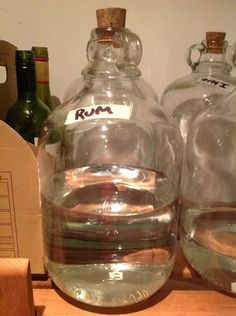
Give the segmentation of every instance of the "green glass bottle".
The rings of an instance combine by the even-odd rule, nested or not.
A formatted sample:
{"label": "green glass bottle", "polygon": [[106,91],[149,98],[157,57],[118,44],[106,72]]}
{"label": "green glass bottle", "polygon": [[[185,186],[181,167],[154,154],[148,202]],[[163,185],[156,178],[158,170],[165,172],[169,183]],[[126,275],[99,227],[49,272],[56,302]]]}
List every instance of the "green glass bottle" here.
{"label": "green glass bottle", "polygon": [[39,135],[41,134],[42,127],[44,123],[50,112],[49,108],[40,100],[37,94],[36,81],[35,64],[33,59],[33,55],[32,51],[28,50],[16,50],[16,73],[17,81],[18,99],[9,109],[6,116],[6,122],[14,129],[27,141],[36,145],[37,145]]}
{"label": "green glass bottle", "polygon": [[47,47],[32,47],[36,69],[36,76],[37,92],[39,97],[49,108],[49,109],[53,110],[54,106],[52,101],[49,82],[49,64],[48,51]]}

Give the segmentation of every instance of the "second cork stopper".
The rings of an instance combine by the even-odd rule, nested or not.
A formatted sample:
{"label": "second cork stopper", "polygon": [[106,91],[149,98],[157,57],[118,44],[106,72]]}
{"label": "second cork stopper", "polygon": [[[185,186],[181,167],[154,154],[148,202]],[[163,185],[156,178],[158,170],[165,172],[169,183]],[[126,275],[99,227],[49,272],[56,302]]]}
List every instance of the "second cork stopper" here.
{"label": "second cork stopper", "polygon": [[223,52],[224,46],[224,42],[226,33],[222,32],[206,32],[206,36],[207,50],[209,53],[213,53],[220,54]]}
{"label": "second cork stopper", "polygon": [[102,8],[104,9],[99,9],[96,11],[97,21],[97,26],[100,28],[110,28],[108,27],[117,28],[124,28],[125,26],[126,13],[126,9],[120,8]]}

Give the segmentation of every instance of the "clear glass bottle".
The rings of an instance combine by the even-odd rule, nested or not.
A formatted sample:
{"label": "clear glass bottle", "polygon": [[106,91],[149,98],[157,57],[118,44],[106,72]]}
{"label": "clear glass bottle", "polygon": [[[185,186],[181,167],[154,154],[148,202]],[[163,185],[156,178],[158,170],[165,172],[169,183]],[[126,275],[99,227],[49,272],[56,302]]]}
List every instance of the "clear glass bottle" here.
{"label": "clear glass bottle", "polygon": [[[227,50],[228,44],[225,40],[225,33],[221,32],[206,32],[206,40],[201,42],[201,44],[194,44],[189,48],[187,61],[192,69],[192,73],[184,77],[177,80],[168,86],[164,92],[162,98],[161,103],[175,119],[179,127],[185,145],[189,129],[192,123],[199,113],[215,103],[218,99],[232,91],[236,86],[236,78],[231,75],[232,68],[231,64],[232,60],[229,60],[229,55]],[[195,63],[196,54],[200,54],[198,59]]]}
{"label": "clear glass bottle", "polygon": [[47,106],[38,98],[36,84],[35,63],[34,63],[32,51],[26,50],[16,50],[16,71],[17,83],[18,99],[9,109],[6,116],[6,123],[10,125],[14,129],[27,141],[36,145],[38,144],[38,137],[40,136],[44,123],[50,112]]}
{"label": "clear glass bottle", "polygon": [[202,277],[206,279],[219,288],[232,293],[236,294],[236,141],[236,93],[235,91],[225,97],[220,99],[218,103],[198,116],[192,126],[187,140],[185,160],[183,170],[181,189],[181,194],[180,239],[183,252],[190,263]]}
{"label": "clear glass bottle", "polygon": [[[63,96],[63,100],[62,102],[64,103],[71,99],[72,98],[77,95],[82,88],[83,84],[83,77],[78,77],[78,78],[71,82],[66,89],[64,94]],[[159,103],[159,99],[157,94],[153,88],[151,87],[147,81],[141,78],[139,80],[139,89],[142,89],[143,91],[142,93],[146,96],[148,96],[152,98],[155,102]]]}
{"label": "clear glass bottle", "polygon": [[49,78],[49,64],[48,51],[47,47],[39,47],[34,46],[32,49],[34,56],[35,65],[36,69],[36,76],[37,92],[40,99],[47,105],[50,110],[53,110],[54,106],[52,100],[50,89]]}
{"label": "clear glass bottle", "polygon": [[[84,83],[82,90],[71,100],[55,109],[46,124],[39,151],[39,163],[43,204],[43,229],[46,267],[53,281],[63,292],[77,300],[91,305],[113,307],[131,305],[146,299],[158,290],[167,280],[173,268],[175,259],[177,218],[177,201],[179,193],[179,181],[182,157],[180,134],[175,124],[157,103],[140,89],[139,78],[141,74],[137,67],[141,58],[141,45],[139,37],[124,27],[126,9],[109,8],[97,10],[98,27],[92,30],[87,49],[88,64],[82,72]],[[45,154],[45,150],[51,154]]]}

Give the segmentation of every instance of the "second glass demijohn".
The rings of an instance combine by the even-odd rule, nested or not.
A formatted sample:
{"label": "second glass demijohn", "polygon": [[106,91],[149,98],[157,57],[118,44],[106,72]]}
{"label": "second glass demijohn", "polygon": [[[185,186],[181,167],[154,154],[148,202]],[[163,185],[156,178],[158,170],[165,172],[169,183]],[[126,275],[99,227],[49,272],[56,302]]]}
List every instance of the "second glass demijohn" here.
{"label": "second glass demijohn", "polygon": [[191,264],[199,274],[219,288],[231,293],[236,294],[236,90],[230,94],[219,100],[218,103],[198,116],[192,126],[187,139],[185,159],[183,169],[181,189],[180,236],[181,246],[186,257]]}
{"label": "second glass demijohn", "polygon": [[[91,305],[113,307],[123,306],[137,303],[146,299],[153,294],[166,282],[172,271],[175,259],[177,218],[177,204],[181,163],[181,137],[176,126],[153,99],[145,95],[139,87],[140,72],[137,67],[141,58],[141,44],[138,36],[125,28],[125,9],[110,8],[97,10],[98,27],[93,30],[87,46],[88,65],[82,72],[84,84],[80,92],[71,100],[53,111],[45,126],[45,133],[40,142],[39,161],[43,207],[43,229],[46,267],[52,279],[63,292],[77,300]],[[45,150],[51,146],[55,146],[54,154],[46,154]]]}
{"label": "second glass demijohn", "polygon": [[[195,44],[189,47],[187,61],[192,69],[192,73],[177,80],[169,85],[164,92],[162,98],[161,103],[175,119],[180,129],[184,144],[186,143],[188,132],[192,123],[198,114],[217,102],[218,99],[232,91],[236,86],[236,78],[231,75],[232,67],[232,59],[229,54],[233,55],[233,47],[228,47],[228,43],[225,40],[225,33],[221,32],[206,32],[206,40],[202,41],[201,44]],[[199,56],[197,61],[194,61],[196,53]]]}

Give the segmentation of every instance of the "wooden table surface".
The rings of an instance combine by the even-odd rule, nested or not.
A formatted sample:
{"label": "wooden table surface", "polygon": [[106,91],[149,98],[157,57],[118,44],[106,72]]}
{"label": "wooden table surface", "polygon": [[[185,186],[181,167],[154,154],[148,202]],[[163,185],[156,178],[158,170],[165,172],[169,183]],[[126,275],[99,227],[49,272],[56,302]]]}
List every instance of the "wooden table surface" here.
{"label": "wooden table surface", "polygon": [[170,279],[167,282],[157,293],[146,301],[131,307],[125,307],[118,309],[113,309],[99,308],[85,305],[81,303],[76,303],[67,297],[51,284],[50,280],[44,281],[33,281],[34,302],[37,313],[37,316],[91,316],[118,315],[141,316],[232,316],[236,316],[236,296],[230,295],[216,290],[200,278],[191,268],[187,263],[180,251],[178,251],[175,268]]}

